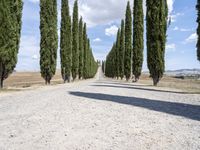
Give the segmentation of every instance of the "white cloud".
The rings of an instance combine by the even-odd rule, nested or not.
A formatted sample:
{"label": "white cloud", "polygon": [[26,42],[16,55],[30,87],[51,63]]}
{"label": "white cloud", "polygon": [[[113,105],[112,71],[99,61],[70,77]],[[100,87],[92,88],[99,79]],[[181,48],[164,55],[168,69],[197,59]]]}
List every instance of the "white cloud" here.
{"label": "white cloud", "polygon": [[[117,0],[117,3],[116,0],[82,0],[84,1],[79,1],[80,13],[81,17],[82,15],[84,19],[87,23],[89,27],[92,27],[98,25],[106,25],[111,24],[124,18],[125,18],[125,11],[127,3],[128,0]],[[171,14],[173,10],[173,7],[175,0],[167,0],[169,10],[169,14]],[[146,0],[144,0],[143,4],[144,14],[146,14]],[[132,0],[130,1],[131,5],[131,9],[133,9],[133,2]]]}
{"label": "white cloud", "polygon": [[116,25],[112,25],[111,27],[105,29],[105,35],[110,36],[115,36],[116,35],[118,31],[118,27]]}
{"label": "white cloud", "polygon": [[[117,2],[114,0],[95,0],[97,1],[91,0],[83,0],[79,1],[79,10],[80,16],[83,16],[85,22],[87,23],[88,27],[92,27],[98,25],[106,25],[111,24],[120,20],[124,18],[125,16],[125,11],[127,3],[128,0],[117,0]],[[173,5],[175,0],[167,0],[169,11],[170,14],[173,10]],[[71,14],[72,13],[74,0],[69,0],[70,10]],[[146,0],[144,0],[143,4],[144,14],[146,14]],[[35,3],[39,3],[39,0],[28,0],[28,1],[37,4]],[[58,16],[58,20],[60,21],[60,10],[57,11],[59,12]],[[130,1],[131,5],[131,10],[133,7],[133,1]],[[58,3],[58,8],[60,9],[60,0]]]}
{"label": "white cloud", "polygon": [[198,34],[194,33],[192,34],[185,40],[185,44],[190,43],[196,42],[197,40],[197,35]]}
{"label": "white cloud", "polygon": [[170,16],[171,22],[176,22],[177,18],[184,15],[184,13],[178,13],[174,14]]}
{"label": "white cloud", "polygon": [[176,46],[173,42],[172,44],[167,44],[166,47],[166,51],[169,52],[174,52],[176,50]]}
{"label": "white cloud", "polygon": [[103,41],[99,38],[97,38],[92,41],[94,42],[99,42]]}
{"label": "white cloud", "polygon": [[37,60],[39,57],[37,55],[33,55],[32,58],[32,59]]}
{"label": "white cloud", "polygon": [[175,26],[173,30],[176,31],[186,32],[193,31],[193,29],[181,28],[180,28],[176,26],[176,28]]}
{"label": "white cloud", "polygon": [[191,29],[181,28],[180,31],[183,32],[188,32],[193,30]]}
{"label": "white cloud", "polygon": [[[84,19],[87,23],[89,27],[92,27],[98,25],[106,25],[111,24],[120,20],[125,17],[125,13],[126,5],[128,0],[117,0],[117,3],[116,0],[82,0],[84,1],[79,1],[80,13],[81,17],[82,15]],[[132,1],[130,1],[131,3],[131,9],[132,7]]]}
{"label": "white cloud", "polygon": [[39,0],[29,0],[30,2],[35,3],[39,3]]}
{"label": "white cloud", "polygon": [[178,26],[174,27],[174,29],[172,30],[177,31],[180,29],[177,27]]}
{"label": "white cloud", "polygon": [[176,0],[167,0],[168,8],[169,14],[171,14],[173,10],[173,5],[175,1]]}

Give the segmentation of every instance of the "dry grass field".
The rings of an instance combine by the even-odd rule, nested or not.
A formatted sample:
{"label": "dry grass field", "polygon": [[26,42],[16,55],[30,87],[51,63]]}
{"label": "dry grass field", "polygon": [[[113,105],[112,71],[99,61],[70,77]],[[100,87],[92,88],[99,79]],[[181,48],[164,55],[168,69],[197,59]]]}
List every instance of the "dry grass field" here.
{"label": "dry grass field", "polygon": [[[162,80],[161,81],[158,86],[163,87],[167,87],[177,89],[187,93],[187,92],[190,93],[200,93],[200,80],[190,79],[179,79],[172,77],[168,76],[164,76]],[[143,75],[141,78],[140,83],[149,84],[147,85],[152,85],[152,80],[147,76],[149,75]]]}
{"label": "dry grass field", "polygon": [[[18,90],[26,88],[41,86],[42,86],[45,84],[43,78],[42,80],[41,76],[39,72],[14,72],[7,80],[6,79],[4,84],[5,86],[5,90]],[[183,91],[183,92],[196,93],[200,93],[200,80],[184,79],[178,79],[168,76],[164,76],[164,77],[161,81],[158,86],[161,87],[167,87],[172,88]],[[141,79],[140,79],[139,83],[145,84],[151,86],[152,86],[152,80],[150,79],[148,75],[142,75]],[[60,72],[58,70],[51,83],[52,84],[59,84],[63,83]]]}
{"label": "dry grass field", "polygon": [[[44,80],[41,76],[39,72],[17,72],[13,73],[6,81],[5,79],[4,85],[6,89],[11,89],[26,88],[36,86],[45,85],[45,81]],[[61,71],[57,71],[56,75],[53,78],[51,82],[51,84],[59,84],[63,82],[62,79],[61,74],[59,72]]]}

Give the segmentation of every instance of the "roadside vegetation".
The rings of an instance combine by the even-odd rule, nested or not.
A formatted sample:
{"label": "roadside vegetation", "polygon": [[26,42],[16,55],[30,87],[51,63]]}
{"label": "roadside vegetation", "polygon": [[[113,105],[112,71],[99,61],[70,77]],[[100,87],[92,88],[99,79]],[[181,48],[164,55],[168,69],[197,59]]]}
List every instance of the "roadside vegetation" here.
{"label": "roadside vegetation", "polygon": [[[62,78],[64,82],[71,82],[73,78],[73,80],[93,78],[97,71],[99,62],[95,60],[87,33],[87,26],[84,22],[82,16],[79,20],[78,5],[78,1],[76,0],[74,3],[73,16],[70,16],[69,4],[68,0],[62,0],[61,16],[60,43],[61,70]],[[0,88],[2,89],[4,84],[4,80],[8,78],[10,74],[12,74],[17,63],[17,55],[19,50],[21,30],[22,16],[23,4],[22,0],[1,0],[0,3],[0,65]],[[52,79],[56,72],[57,61],[58,41],[58,35],[57,26],[58,22],[57,5],[57,0],[47,1],[49,0],[40,0],[40,32],[41,36],[40,43],[40,69],[41,77],[45,80],[45,84],[50,84]]]}
{"label": "roadside vegetation", "polygon": [[[144,0],[134,0],[134,6],[131,12],[130,3],[128,0],[125,16],[125,26],[123,19],[119,29],[116,40],[114,43],[112,48],[108,54],[105,61],[103,61],[103,70],[106,76],[112,78],[122,79],[125,78],[128,82],[131,78],[135,82],[139,81],[142,72],[144,44],[144,19],[146,23],[146,36],[147,58],[147,64],[150,74],[150,78],[152,78],[154,86],[157,86],[161,79],[163,78],[165,70],[165,54],[167,34],[167,29],[171,22],[168,12],[167,0],[146,0],[146,18],[144,18],[143,6]],[[197,5],[196,7],[198,16],[197,17],[197,21],[198,25],[197,32],[199,38],[200,32],[200,0],[197,0]],[[197,58],[200,62],[200,39],[198,38],[197,45]]]}

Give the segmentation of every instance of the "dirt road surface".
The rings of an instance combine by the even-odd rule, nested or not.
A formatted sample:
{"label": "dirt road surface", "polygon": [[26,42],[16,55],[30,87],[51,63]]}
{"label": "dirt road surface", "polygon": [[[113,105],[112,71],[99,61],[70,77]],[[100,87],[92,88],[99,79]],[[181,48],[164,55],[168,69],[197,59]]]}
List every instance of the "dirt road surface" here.
{"label": "dirt road surface", "polygon": [[196,150],[200,149],[200,95],[196,94],[186,94],[177,90],[158,87],[157,88],[141,84],[128,83],[109,79],[103,77],[100,70],[95,79],[67,84],[42,87],[33,90],[29,90],[11,93],[0,93],[0,150],[141,150],[149,149],[156,150],[175,150],[192,149]]}

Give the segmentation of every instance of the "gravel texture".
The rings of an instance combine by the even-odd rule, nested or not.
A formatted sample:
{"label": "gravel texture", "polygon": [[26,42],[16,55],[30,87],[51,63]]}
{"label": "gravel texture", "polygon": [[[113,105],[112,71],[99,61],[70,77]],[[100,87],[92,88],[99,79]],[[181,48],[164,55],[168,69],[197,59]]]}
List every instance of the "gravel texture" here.
{"label": "gravel texture", "polygon": [[0,94],[0,150],[91,150],[143,150],[147,149],[158,150],[185,150],[196,150],[200,149],[200,95],[186,94],[176,90],[131,83],[103,78],[100,70],[95,79],[67,84],[61,85],[41,87],[34,90],[23,91],[14,93]]}

